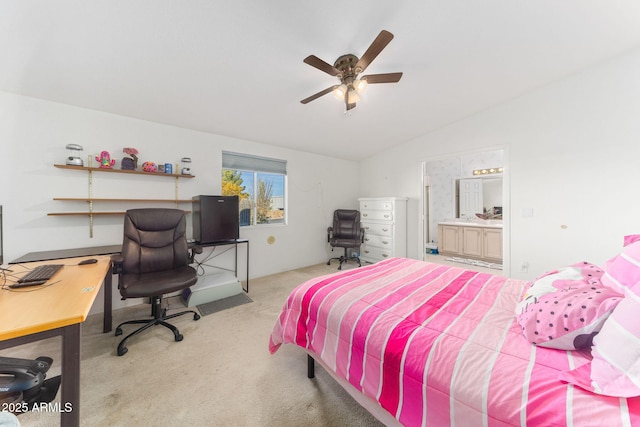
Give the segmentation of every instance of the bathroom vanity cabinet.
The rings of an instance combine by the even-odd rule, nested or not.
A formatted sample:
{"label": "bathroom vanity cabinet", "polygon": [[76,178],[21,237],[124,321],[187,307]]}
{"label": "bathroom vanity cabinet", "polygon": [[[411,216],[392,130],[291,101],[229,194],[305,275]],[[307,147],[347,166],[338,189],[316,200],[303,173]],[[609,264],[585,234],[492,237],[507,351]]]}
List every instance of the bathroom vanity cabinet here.
{"label": "bathroom vanity cabinet", "polygon": [[438,251],[444,255],[452,255],[484,260],[491,262],[502,262],[502,224],[467,223],[447,222],[438,224]]}

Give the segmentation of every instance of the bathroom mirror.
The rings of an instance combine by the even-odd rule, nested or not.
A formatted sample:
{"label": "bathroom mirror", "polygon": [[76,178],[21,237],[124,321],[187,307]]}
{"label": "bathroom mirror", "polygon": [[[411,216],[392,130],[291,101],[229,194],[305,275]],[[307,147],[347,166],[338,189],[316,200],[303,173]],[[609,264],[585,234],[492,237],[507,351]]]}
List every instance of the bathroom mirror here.
{"label": "bathroom mirror", "polygon": [[502,177],[476,177],[472,178],[461,178],[455,180],[455,218],[473,217],[477,214],[485,214],[488,219],[502,219]]}

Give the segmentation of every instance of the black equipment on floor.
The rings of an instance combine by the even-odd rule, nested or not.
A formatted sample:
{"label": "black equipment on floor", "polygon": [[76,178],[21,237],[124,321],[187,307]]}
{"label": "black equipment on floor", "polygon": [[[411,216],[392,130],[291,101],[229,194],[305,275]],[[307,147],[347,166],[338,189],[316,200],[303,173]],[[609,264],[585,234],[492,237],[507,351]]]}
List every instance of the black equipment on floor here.
{"label": "black equipment on floor", "polygon": [[0,404],[8,408],[13,408],[17,414],[25,412],[42,403],[48,403],[54,400],[61,383],[61,375],[46,379],[46,374],[54,360],[48,357],[42,356],[34,360],[5,357],[0,357]]}

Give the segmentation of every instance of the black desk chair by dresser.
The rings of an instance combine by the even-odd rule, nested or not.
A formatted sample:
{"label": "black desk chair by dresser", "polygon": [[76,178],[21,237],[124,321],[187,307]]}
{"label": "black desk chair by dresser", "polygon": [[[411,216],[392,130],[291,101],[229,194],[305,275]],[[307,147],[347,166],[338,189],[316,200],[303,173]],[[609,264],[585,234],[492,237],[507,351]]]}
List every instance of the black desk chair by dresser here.
{"label": "black desk chair by dresser", "polygon": [[[189,313],[193,314],[194,321],[201,317],[196,311],[188,310],[168,315],[162,307],[162,296],[167,294],[185,289],[195,284],[197,280],[196,270],[188,265],[192,260],[192,255],[189,251],[186,236],[186,223],[184,211],[177,209],[133,209],[126,212],[124,222],[124,233],[122,253],[112,257],[114,273],[119,275],[118,287],[123,300],[130,298],[150,298],[152,319],[125,321],[114,330],[117,337],[123,333],[122,326],[130,324],[143,324],[119,342],[117,350],[119,356],[124,355],[128,350],[125,344],[133,336],[155,325],[162,325],[173,332],[176,341],[181,341],[183,337],[175,326],[171,325],[167,320]],[[192,248],[193,252],[200,253],[202,248]]]}
{"label": "black desk chair by dresser", "polygon": [[364,239],[364,230],[360,225],[360,212],[356,210],[339,209],[334,211],[333,222],[333,226],[328,227],[327,232],[327,239],[333,250],[336,247],[344,248],[344,255],[329,259],[326,265],[330,265],[331,261],[335,259],[339,261],[338,271],[342,269],[342,264],[346,262],[350,259],[357,262],[358,266],[362,266],[359,257],[356,255],[349,258],[347,254],[347,249],[359,249]]}

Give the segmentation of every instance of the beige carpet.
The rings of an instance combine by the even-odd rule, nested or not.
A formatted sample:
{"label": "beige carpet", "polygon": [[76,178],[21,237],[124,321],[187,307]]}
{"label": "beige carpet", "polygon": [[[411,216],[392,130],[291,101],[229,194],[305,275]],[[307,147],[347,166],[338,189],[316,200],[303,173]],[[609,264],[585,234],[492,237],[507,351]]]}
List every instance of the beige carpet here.
{"label": "beige carpet", "polygon": [[[198,322],[188,315],[172,320],[184,336],[183,342],[175,342],[171,332],[161,327],[154,327],[130,341],[128,354],[120,358],[114,353],[119,339],[111,334],[102,334],[102,315],[91,316],[83,325],[81,381],[81,426],[377,426],[382,425],[360,406],[320,367],[316,367],[316,378],[310,381],[306,376],[306,353],[291,345],[285,345],[274,355],[269,354],[267,345],[270,331],[289,292],[298,284],[312,277],[337,271],[337,265],[327,266],[323,264],[252,280],[249,295],[254,302],[204,316]],[[33,358],[44,354],[55,359],[48,376],[60,374],[60,340],[55,338],[0,352],[5,356]],[[27,413],[18,417],[23,426],[59,426],[59,413]],[[114,326],[121,321],[146,316],[150,310],[148,304],[114,311]],[[181,308],[180,301],[170,300],[171,307]]]}

